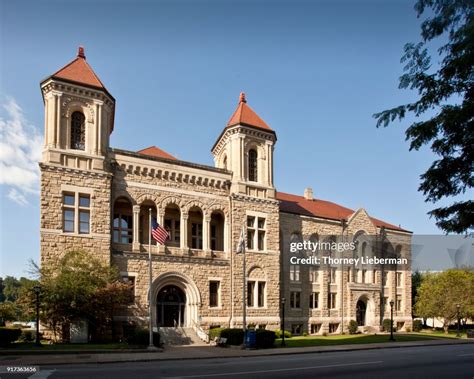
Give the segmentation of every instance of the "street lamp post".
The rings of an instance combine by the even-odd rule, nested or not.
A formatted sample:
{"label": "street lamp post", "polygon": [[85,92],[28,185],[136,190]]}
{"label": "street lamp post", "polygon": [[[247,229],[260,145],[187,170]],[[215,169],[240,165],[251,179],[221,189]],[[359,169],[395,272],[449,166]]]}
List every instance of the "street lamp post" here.
{"label": "street lamp post", "polygon": [[35,345],[37,346],[41,346],[39,330],[39,315],[40,305],[40,301],[39,297],[40,297],[41,288],[39,285],[35,285],[34,288],[33,287],[36,297],[36,332]]}
{"label": "street lamp post", "polygon": [[286,300],[284,297],[281,299],[282,311],[282,324],[281,328],[282,334],[282,340],[281,345],[282,347],[286,346],[285,341],[285,304]]}
{"label": "street lamp post", "polygon": [[390,335],[390,341],[395,341],[393,335],[393,310],[394,302],[392,299],[390,302],[391,312],[391,316]]}
{"label": "street lamp post", "polygon": [[457,332],[456,337],[461,337],[460,330],[460,306],[461,308],[460,304],[458,304],[456,305],[457,311]]}

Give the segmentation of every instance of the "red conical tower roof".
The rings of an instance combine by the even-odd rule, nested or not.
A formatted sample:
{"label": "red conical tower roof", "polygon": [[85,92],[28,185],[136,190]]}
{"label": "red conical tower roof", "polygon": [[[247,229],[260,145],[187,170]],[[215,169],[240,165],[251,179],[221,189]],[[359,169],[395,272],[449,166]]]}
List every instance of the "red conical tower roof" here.
{"label": "red conical tower roof", "polygon": [[81,45],[78,49],[78,53],[75,59],[53,74],[51,77],[57,79],[61,79],[72,82],[105,90],[108,94],[108,92],[105,87],[86,60],[84,49]]}
{"label": "red conical tower roof", "polygon": [[232,116],[226,126],[229,127],[240,124],[259,128],[271,131],[273,130],[248,106],[246,100],[245,93],[242,92],[240,95],[238,107]]}

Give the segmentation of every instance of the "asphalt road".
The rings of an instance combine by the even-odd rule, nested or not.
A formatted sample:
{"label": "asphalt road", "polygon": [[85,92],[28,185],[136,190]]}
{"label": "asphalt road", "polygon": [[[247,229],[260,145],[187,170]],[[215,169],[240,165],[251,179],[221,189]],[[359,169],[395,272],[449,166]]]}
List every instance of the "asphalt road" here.
{"label": "asphalt road", "polygon": [[139,379],[144,378],[247,378],[285,378],[289,377],[308,378],[383,378],[474,378],[474,344],[467,345],[433,346],[424,347],[368,350],[362,350],[346,352],[319,353],[258,357],[230,358],[143,362],[135,363],[88,364],[52,367],[42,366],[35,375],[16,374],[0,374],[0,379],[27,378],[35,379],[112,378],[116,379],[125,378]]}

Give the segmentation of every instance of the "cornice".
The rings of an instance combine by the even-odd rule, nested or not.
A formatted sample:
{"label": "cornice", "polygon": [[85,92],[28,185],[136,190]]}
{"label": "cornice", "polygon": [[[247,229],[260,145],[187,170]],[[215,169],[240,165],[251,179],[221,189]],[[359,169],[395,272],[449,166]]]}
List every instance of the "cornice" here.
{"label": "cornice", "polygon": [[57,165],[40,162],[39,167],[44,171],[73,174],[78,175],[88,176],[101,179],[104,179],[113,177],[113,173],[95,171],[73,168]]}

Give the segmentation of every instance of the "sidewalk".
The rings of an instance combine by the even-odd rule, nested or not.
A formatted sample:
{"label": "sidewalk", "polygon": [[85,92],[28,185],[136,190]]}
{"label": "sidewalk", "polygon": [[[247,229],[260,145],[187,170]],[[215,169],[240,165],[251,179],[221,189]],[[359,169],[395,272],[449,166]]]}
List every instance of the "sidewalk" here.
{"label": "sidewalk", "polygon": [[236,348],[224,348],[208,346],[168,346],[161,352],[150,352],[145,350],[120,352],[68,353],[51,352],[47,354],[11,355],[6,355],[1,351],[0,365],[48,365],[52,366],[70,364],[128,362],[139,362],[169,360],[200,359],[210,359],[241,357],[251,357],[296,354],[321,353],[343,351],[366,350],[385,348],[415,347],[428,346],[472,344],[474,340],[444,340],[439,340],[404,342],[341,345],[318,347],[288,348],[277,348],[261,350],[244,350]]}

